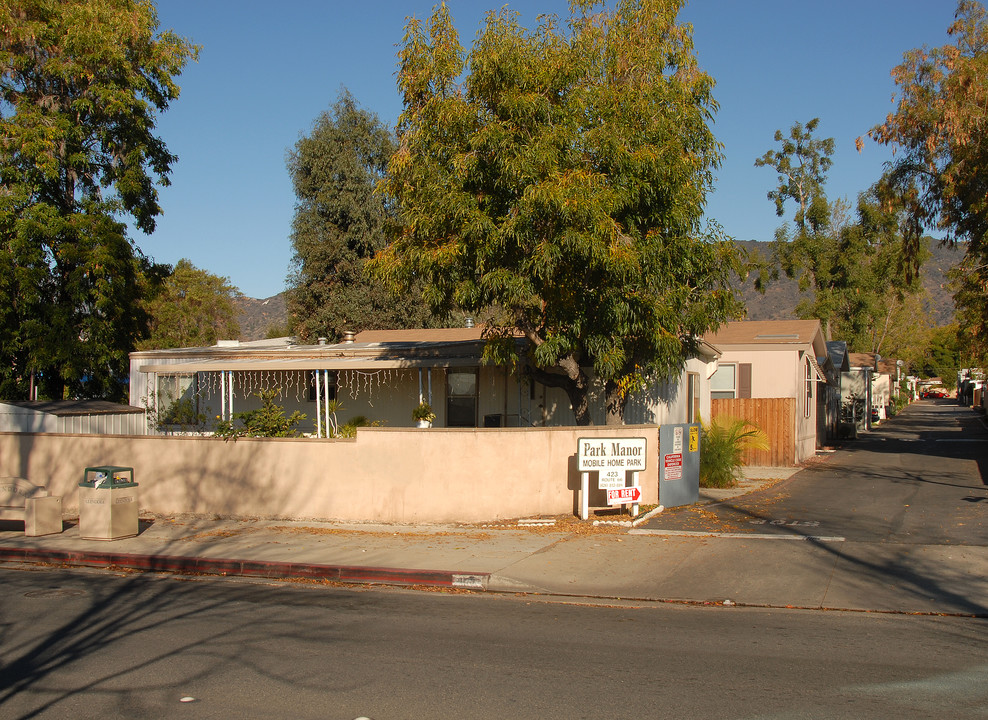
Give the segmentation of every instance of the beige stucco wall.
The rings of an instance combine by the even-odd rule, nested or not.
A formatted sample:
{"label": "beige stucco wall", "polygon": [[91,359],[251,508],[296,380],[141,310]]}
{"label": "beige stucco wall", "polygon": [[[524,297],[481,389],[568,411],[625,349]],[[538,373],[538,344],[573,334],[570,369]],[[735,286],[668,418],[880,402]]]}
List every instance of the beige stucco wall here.
{"label": "beige stucco wall", "polygon": [[[114,436],[0,433],[0,476],[22,476],[62,496],[66,514],[78,511],[78,485],[86,466],[119,465],[134,467],[141,510],[157,513],[213,513],[221,515],[391,522],[481,522],[495,519],[572,513],[578,508],[580,476],[575,470],[577,442],[579,437],[646,437],[650,466],[640,479],[644,503],[657,503],[658,426],[442,430],[379,428],[361,430],[353,440],[243,439],[231,443],[215,438],[154,436]],[[593,491],[590,506],[604,505],[602,493]]]}

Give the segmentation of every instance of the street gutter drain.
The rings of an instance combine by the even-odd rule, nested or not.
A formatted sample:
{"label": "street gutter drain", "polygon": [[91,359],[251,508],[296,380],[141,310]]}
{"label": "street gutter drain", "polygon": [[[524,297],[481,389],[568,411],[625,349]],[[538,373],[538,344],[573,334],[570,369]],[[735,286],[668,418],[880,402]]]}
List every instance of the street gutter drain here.
{"label": "street gutter drain", "polygon": [[452,587],[457,588],[484,590],[484,588],[482,576],[476,575],[466,575],[454,574],[452,577]]}

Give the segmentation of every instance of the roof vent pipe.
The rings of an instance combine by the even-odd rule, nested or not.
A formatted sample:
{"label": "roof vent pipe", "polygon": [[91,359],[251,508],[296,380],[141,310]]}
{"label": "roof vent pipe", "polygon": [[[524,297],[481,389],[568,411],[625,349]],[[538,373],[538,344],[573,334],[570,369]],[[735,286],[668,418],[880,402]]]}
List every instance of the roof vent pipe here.
{"label": "roof vent pipe", "polygon": [[319,346],[323,346],[327,345],[327,341],[328,342],[326,337],[319,337],[317,341]]}
{"label": "roof vent pipe", "polygon": [[465,320],[465,327],[468,328],[473,328],[475,324],[473,318],[468,316]]}
{"label": "roof vent pipe", "polygon": [[343,343],[347,344],[351,344],[355,342],[355,338],[356,334],[354,331],[344,331],[343,336]]}

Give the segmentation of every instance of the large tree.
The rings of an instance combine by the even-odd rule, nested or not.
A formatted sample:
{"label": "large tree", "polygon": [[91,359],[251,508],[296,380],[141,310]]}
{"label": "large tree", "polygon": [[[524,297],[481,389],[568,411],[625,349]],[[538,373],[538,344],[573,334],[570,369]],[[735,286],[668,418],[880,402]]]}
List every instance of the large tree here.
{"label": "large tree", "polygon": [[139,349],[154,349],[209,346],[221,339],[236,339],[240,332],[237,320],[237,309],[234,301],[241,293],[226,279],[195,267],[188,259],[181,259],[163,280],[147,308],[150,319],[150,336],[136,344]]}
{"label": "large tree", "polygon": [[197,49],[171,32],[159,32],[155,8],[150,2],[134,0],[10,0],[0,4],[0,313],[0,398],[26,398],[31,378],[36,378],[43,396],[56,399],[65,395],[117,397],[122,394],[128,354],[147,326],[140,309],[145,261],[128,237],[122,219],[129,215],[141,230],[151,233],[160,210],[155,185],[167,183],[173,157],[155,131],[156,116],[180,93],[174,79]]}
{"label": "large tree", "polygon": [[336,340],[347,330],[358,331],[371,328],[394,328],[422,326],[430,316],[422,301],[395,300],[383,286],[365,275],[365,265],[386,243],[385,228],[390,212],[383,198],[374,191],[394,151],[393,133],[373,114],[359,107],[352,95],[344,89],[330,110],[319,115],[310,134],[299,139],[288,157],[288,167],[298,200],[292,229],[293,271],[289,277],[288,307],[293,331],[307,341],[323,336]]}
{"label": "large tree", "polygon": [[[706,331],[741,312],[730,283],[741,262],[734,245],[701,228],[704,202],[722,154],[709,126],[717,106],[712,96],[713,80],[696,66],[690,26],[677,24],[679,0],[623,0],[612,9],[596,9],[597,2],[574,1],[565,31],[555,17],[540,17],[538,28],[526,31],[508,9],[490,13],[469,54],[460,45],[446,6],[439,6],[426,24],[410,19],[400,57],[399,82],[405,108],[399,122],[399,145],[382,186],[400,210],[400,233],[375,262],[376,269],[390,281],[422,281],[426,301],[440,315],[459,305],[494,327],[485,355],[492,362],[524,361],[537,381],[566,390],[579,425],[591,422],[589,399],[593,376],[604,382],[607,422],[621,423],[626,399],[647,380],[677,376]],[[519,329],[529,341],[527,358],[516,357],[511,335]]]}
{"label": "large tree", "polygon": [[941,47],[916,49],[905,54],[902,64],[893,69],[892,76],[899,88],[898,104],[883,124],[871,129],[870,136],[881,144],[894,146],[897,150],[885,183],[885,190],[905,200],[915,227],[943,231],[948,241],[964,241],[967,255],[959,270],[961,291],[956,298],[966,325],[960,331],[969,339],[981,339],[981,350],[988,332],[988,236],[988,133],[988,15],[980,3],[969,0],[959,1],[954,22],[948,31],[954,42]]}
{"label": "large tree", "polygon": [[909,326],[923,323],[925,319],[921,304],[916,301],[922,291],[919,274],[907,272],[906,237],[902,207],[881,198],[876,185],[858,197],[856,222],[843,225],[836,234],[831,276],[826,308],[833,323],[834,337],[848,342],[849,347],[859,352],[873,352],[898,357],[905,349],[904,340],[911,334]]}

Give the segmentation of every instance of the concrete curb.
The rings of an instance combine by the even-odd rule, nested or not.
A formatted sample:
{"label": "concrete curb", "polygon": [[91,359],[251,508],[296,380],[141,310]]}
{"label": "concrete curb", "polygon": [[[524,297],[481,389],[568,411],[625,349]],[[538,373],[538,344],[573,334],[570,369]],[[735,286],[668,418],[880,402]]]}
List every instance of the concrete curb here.
{"label": "concrete curb", "polygon": [[129,569],[142,571],[281,579],[298,579],[325,580],[349,584],[380,584],[410,586],[419,585],[477,590],[487,590],[490,574],[420,569],[391,568],[262,561],[250,561],[229,559],[52,550],[0,547],[0,562],[46,563],[74,566]]}

